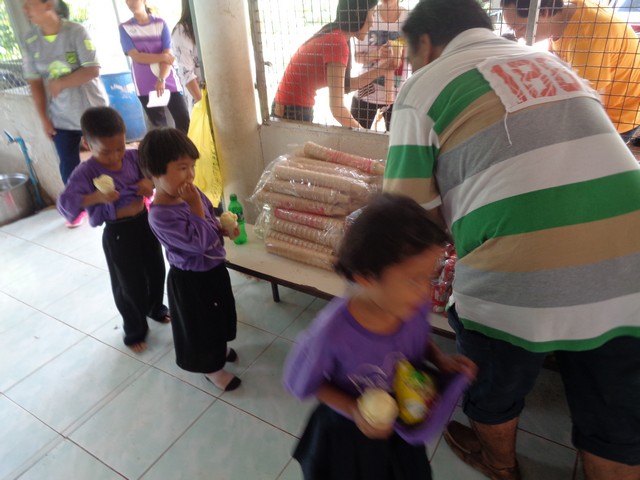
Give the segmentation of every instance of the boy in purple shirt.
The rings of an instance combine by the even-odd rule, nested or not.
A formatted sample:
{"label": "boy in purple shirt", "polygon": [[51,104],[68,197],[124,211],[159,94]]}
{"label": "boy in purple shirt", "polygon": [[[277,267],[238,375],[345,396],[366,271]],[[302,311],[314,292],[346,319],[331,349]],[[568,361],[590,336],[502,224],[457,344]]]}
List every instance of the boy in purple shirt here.
{"label": "boy in purple shirt", "polygon": [[384,389],[390,389],[397,359],[402,358],[417,366],[428,360],[443,373],[461,372],[471,378],[475,377],[475,365],[466,357],[444,355],[431,340],[429,318],[432,280],[448,236],[429,217],[426,211],[413,200],[403,196],[384,194],[373,200],[357,218],[347,231],[339,249],[336,270],[354,285],[349,297],[335,299],[321,311],[309,329],[300,335],[285,364],[284,381],[285,388],[298,398],[316,397],[321,403],[312,414],[293,455],[300,463],[305,480],[430,480],[431,472],[424,445],[411,445],[394,430],[394,425],[379,427],[368,422],[359,411],[357,402],[360,392],[353,382],[371,380],[366,373],[375,373],[375,378],[384,377],[388,383]]}
{"label": "boy in purple shirt", "polygon": [[[154,183],[143,175],[138,165],[138,151],[126,149],[126,129],[123,119],[116,110],[108,107],[96,107],[87,109],[81,118],[83,138],[92,153],[92,157],[75,168],[57,202],[58,210],[68,220],[74,219],[84,210],[88,211],[90,225],[95,227],[106,223],[103,233],[103,247],[109,271],[114,299],[124,322],[124,344],[137,353],[146,349],[145,339],[148,331],[147,316],[161,323],[170,322],[169,311],[163,302],[165,270],[161,247],[149,228],[147,212],[142,198],[152,196]],[[105,175],[112,179],[114,185],[98,190],[95,180]]]}
{"label": "boy in purple shirt", "polygon": [[242,381],[223,368],[226,362],[238,360],[237,353],[226,344],[235,338],[237,321],[234,298],[229,275],[224,262],[225,254],[223,234],[235,238],[239,233],[237,226],[233,232],[225,232],[216,216],[211,202],[193,183],[195,161],[200,155],[192,141],[179,129],[163,128],[149,131],[139,146],[141,165],[144,172],[153,178],[156,190],[149,217],[151,228],[165,248],[170,267],[167,284],[177,365],[187,371],[205,373],[205,379],[224,391],[235,390]]}

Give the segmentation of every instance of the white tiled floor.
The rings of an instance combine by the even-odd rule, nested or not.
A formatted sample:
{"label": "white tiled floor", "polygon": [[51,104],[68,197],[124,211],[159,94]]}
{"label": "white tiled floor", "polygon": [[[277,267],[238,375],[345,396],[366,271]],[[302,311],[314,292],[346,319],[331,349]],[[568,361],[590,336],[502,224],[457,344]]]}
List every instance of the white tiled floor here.
{"label": "white tiled floor", "polygon": [[[68,231],[53,208],[0,229],[0,479],[42,480],[127,479],[301,480],[300,469],[289,455],[313,402],[301,403],[288,396],[280,386],[281,365],[297,334],[307,325],[325,302],[281,287],[281,304],[272,303],[269,284],[232,273],[240,323],[235,347],[241,357],[239,363],[229,368],[243,379],[242,387],[231,393],[220,393],[199,375],[179,370],[174,361],[170,326],[150,322],[149,349],[141,355],[134,354],[122,345],[120,320],[112,300],[108,276],[101,247],[101,230],[85,226]],[[522,417],[518,445],[519,459],[526,479],[562,480],[574,478],[576,452],[570,447],[570,423],[558,374],[544,371]],[[441,440],[429,445],[435,480],[473,480],[485,478],[461,463]],[[437,339],[444,349],[454,350],[451,340]]]}

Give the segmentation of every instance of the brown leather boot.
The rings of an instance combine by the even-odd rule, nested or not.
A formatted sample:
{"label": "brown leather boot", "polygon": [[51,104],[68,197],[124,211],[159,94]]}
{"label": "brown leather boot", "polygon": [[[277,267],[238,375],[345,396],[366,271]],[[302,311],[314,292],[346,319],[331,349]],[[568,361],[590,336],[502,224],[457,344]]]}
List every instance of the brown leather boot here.
{"label": "brown leather boot", "polygon": [[464,462],[487,476],[492,480],[522,480],[515,453],[515,439],[518,420],[517,418],[505,423],[497,425],[487,425],[471,421],[472,429],[455,421],[450,422],[444,433],[445,440],[455,454]]}

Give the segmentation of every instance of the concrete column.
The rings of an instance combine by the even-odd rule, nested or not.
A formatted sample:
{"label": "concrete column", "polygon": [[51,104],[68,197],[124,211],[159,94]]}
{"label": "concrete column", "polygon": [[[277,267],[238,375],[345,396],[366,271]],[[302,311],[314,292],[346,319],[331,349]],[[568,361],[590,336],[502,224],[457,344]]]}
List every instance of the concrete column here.
{"label": "concrete column", "polygon": [[[225,199],[228,203],[229,193],[236,193],[243,204],[247,204],[247,198],[252,192],[264,168],[259,135],[252,65],[247,6],[245,1],[233,0],[192,0],[192,14],[198,38],[204,75],[208,88],[216,146],[224,183]],[[251,210],[247,208],[248,220],[253,221]]]}

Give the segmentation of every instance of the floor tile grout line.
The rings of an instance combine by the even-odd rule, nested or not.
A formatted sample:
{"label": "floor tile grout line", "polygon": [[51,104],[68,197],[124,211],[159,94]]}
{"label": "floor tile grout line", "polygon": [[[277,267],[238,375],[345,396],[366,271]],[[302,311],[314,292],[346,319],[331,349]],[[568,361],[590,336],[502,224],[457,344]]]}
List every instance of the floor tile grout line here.
{"label": "floor tile grout line", "polygon": [[12,233],[0,230],[0,232],[12,237],[23,241],[42,248],[51,252],[53,252],[89,266],[97,269],[101,271],[108,271],[108,270],[72,256],[68,253],[62,252],[51,247],[37,242],[32,239],[27,239],[23,237],[16,235]]}
{"label": "floor tile grout line", "polygon": [[214,404],[220,400],[219,397],[214,397],[213,401],[188,425],[187,425],[183,432],[178,435],[170,444],[166,449],[162,451],[154,461],[150,464],[148,468],[141,473],[138,478],[143,478],[161,459],[193,426],[204,416],[206,412],[210,410]]}
{"label": "floor tile grout line", "polygon": [[239,411],[256,419],[265,424],[270,426],[287,435],[295,439],[299,439],[300,437],[270,422],[265,419],[258,416],[256,414],[242,408],[226,400],[222,397],[219,397],[220,402],[224,403],[229,406]]}

